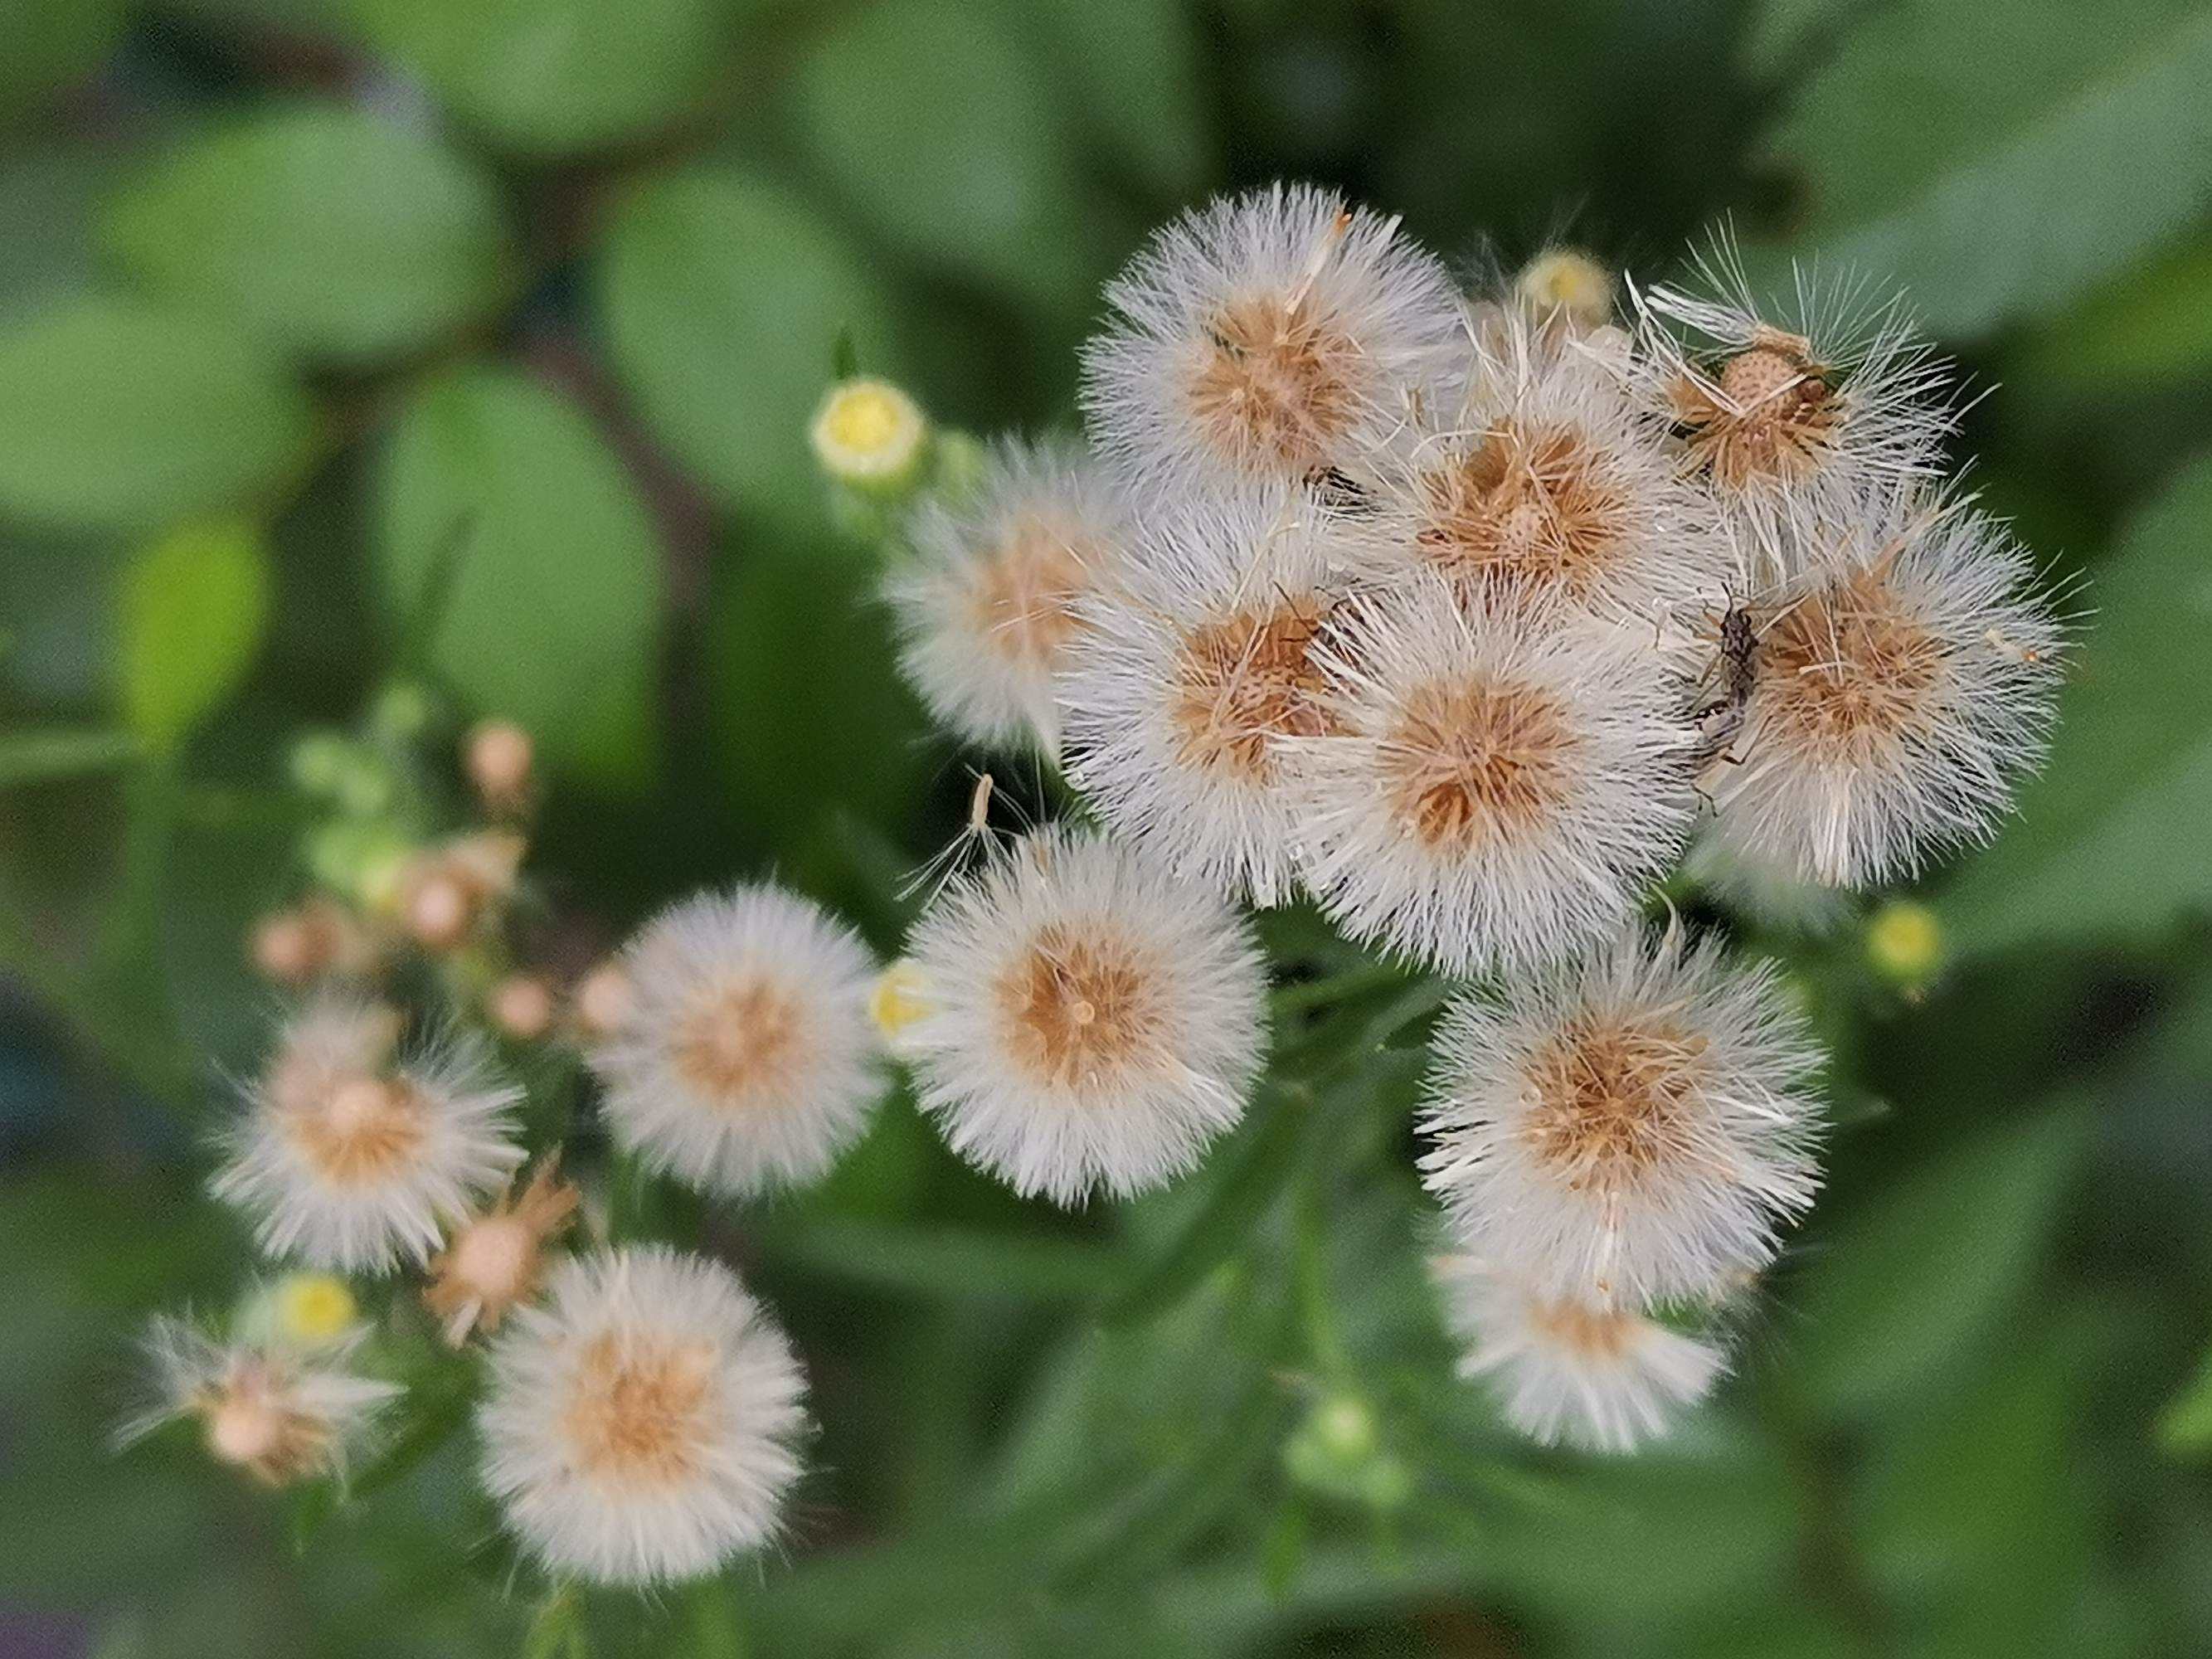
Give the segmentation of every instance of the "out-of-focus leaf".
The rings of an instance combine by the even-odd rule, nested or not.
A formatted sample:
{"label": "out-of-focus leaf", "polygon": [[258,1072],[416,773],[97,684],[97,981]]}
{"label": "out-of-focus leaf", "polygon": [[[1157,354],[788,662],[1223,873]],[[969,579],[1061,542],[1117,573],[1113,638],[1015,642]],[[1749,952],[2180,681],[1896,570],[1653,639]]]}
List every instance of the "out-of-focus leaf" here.
{"label": "out-of-focus leaf", "polygon": [[[730,793],[742,820],[757,828],[779,857],[803,849],[839,812],[897,826],[910,818],[926,763],[923,715],[896,670],[888,618],[873,598],[874,570],[844,550],[803,541],[762,541],[734,550],[728,570],[718,576],[708,634],[715,728]],[[803,708],[802,719],[774,713]]]}
{"label": "out-of-focus leaf", "polygon": [[1877,0],[1766,0],[1753,11],[1740,49],[1740,62],[1762,81],[1780,78],[1790,70],[1802,67],[1812,55],[1833,47],[1847,26]]}
{"label": "out-of-focus leaf", "polygon": [[2212,1454],[2212,1351],[2208,1351],[2191,1381],[2176,1395],[2161,1415],[2157,1430],[2159,1443],[2170,1455],[2199,1461]]}
{"label": "out-of-focus leaf", "polygon": [[1795,1340],[1788,1360],[1792,1385],[1831,1416],[1850,1416],[1899,1397],[1987,1339],[2024,1295],[2084,1143],[2085,1113],[2069,1105],[1982,1133],[1912,1170],[1828,1237],[1828,1249],[1802,1276]]}
{"label": "out-of-focus leaf", "polygon": [[7,44],[0,54],[0,123],[14,120],[47,94],[92,72],[119,36],[126,9],[125,0],[0,0],[0,40]]}
{"label": "out-of-focus leaf", "polygon": [[757,1227],[759,1247],[776,1262],[855,1283],[913,1295],[1087,1301],[1102,1297],[1124,1282],[1128,1269],[1117,1251],[1105,1246],[1012,1231],[996,1232],[935,1223],[924,1226],[890,1224],[833,1216],[822,1216],[789,1222],[766,1221]]}
{"label": "out-of-focus leaf", "polygon": [[1804,233],[1829,257],[1904,283],[1931,327],[1948,335],[1973,334],[2068,304],[2167,239],[2212,202],[2212,17],[2197,0],[2106,0],[2090,18],[2074,0],[1911,0],[1875,9],[1808,88],[1771,140],[1773,154],[1803,181],[1811,216]]}
{"label": "out-of-focus leaf", "polygon": [[2207,858],[2204,826],[2212,817],[2212,678],[2201,671],[2212,612],[2212,456],[2196,462],[2126,531],[2118,554],[2100,565],[2089,598],[2095,606],[2078,659],[2070,665],[2051,753],[2041,775],[2021,791],[2019,820],[1964,869],[1938,905],[1955,952],[1994,951],[2034,939],[2145,936],[2212,898],[2212,858]]}
{"label": "out-of-focus leaf", "polygon": [[221,311],[282,343],[307,352],[356,360],[419,347],[486,313],[510,284],[513,258],[495,191],[488,178],[430,135],[404,130],[363,111],[325,105],[275,108],[193,137],[142,173],[112,202],[104,227],[104,243],[143,282],[185,302]]}
{"label": "out-of-focus leaf", "polygon": [[2120,392],[2142,392],[2203,374],[2212,364],[2212,240],[2197,240],[2133,272],[2048,325],[2023,356],[2021,367],[2027,376]]}
{"label": "out-of-focus leaf", "polygon": [[734,8],[725,0],[358,0],[359,18],[374,44],[418,73],[459,113],[502,145],[524,152],[557,154],[600,148],[640,136],[690,112],[701,103],[726,67]]}
{"label": "out-of-focus leaf", "polygon": [[1200,185],[1212,166],[1198,70],[1198,46],[1191,9],[1181,0],[1117,0],[1108,5],[1088,0],[1017,0],[1017,9],[1033,16],[1046,30],[1069,75],[1086,125],[1099,143],[1144,173],[1166,198],[1187,197]]}
{"label": "out-of-focus leaf", "polygon": [[128,732],[96,729],[55,728],[14,731],[0,736],[0,787],[75,776],[108,769],[125,763],[140,751],[137,740]]}
{"label": "out-of-focus leaf", "polygon": [[848,330],[871,373],[896,374],[886,301],[866,264],[805,204],[777,186],[741,173],[700,170],[655,179],[637,189],[616,213],[601,257],[598,290],[613,360],[660,441],[725,501],[812,511],[822,492],[805,438],[808,421],[825,387],[835,343]]}
{"label": "out-of-focus leaf", "polygon": [[270,555],[259,527],[244,521],[223,521],[180,528],[151,544],[124,569],[118,602],[117,669],[121,713],[127,727],[155,751],[173,748],[231,694],[251,665],[260,643],[270,603]]}
{"label": "out-of-focus leaf", "polygon": [[0,513],[60,529],[140,529],[237,506],[275,490],[301,466],[311,439],[311,411],[298,389],[264,350],[221,321],[119,301],[82,298],[52,303],[0,328]]}
{"label": "out-of-focus leaf", "polygon": [[973,8],[957,0],[887,0],[848,14],[811,53],[793,87],[798,124],[818,162],[884,234],[921,257],[989,283],[1007,293],[1046,303],[1066,303],[1091,277],[1071,145],[1043,69],[1014,33],[982,25]]}
{"label": "out-of-focus leaf", "polygon": [[661,595],[660,554],[647,514],[629,478],[580,412],[557,392],[512,370],[477,367],[454,371],[421,386],[405,406],[384,458],[377,489],[376,552],[385,592],[398,616],[412,616],[443,554],[453,558],[428,653],[433,664],[476,706],[516,720],[530,730],[552,763],[608,782],[635,780],[651,763],[650,693],[654,684]]}

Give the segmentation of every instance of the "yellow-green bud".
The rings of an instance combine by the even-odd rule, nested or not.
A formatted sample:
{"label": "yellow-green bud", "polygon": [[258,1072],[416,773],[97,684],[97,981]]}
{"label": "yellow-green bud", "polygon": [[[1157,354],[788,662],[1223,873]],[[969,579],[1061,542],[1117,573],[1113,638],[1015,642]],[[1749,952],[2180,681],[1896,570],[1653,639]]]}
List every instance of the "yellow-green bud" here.
{"label": "yellow-green bud", "polygon": [[1605,265],[1586,252],[1568,246],[1544,252],[1525,266],[1516,278],[1514,289],[1522,303],[1540,317],[1559,314],[1577,329],[1597,328],[1610,320],[1615,302],[1615,278]]}
{"label": "yellow-green bud", "polygon": [[927,418],[914,400],[897,386],[878,379],[854,377],[833,386],[819,407],[809,431],[813,451],[825,472],[836,482],[874,495],[903,493],[919,479],[931,434]]}
{"label": "yellow-green bud", "polygon": [[1869,921],[1864,944],[1869,965],[1883,978],[1906,990],[1921,990],[1936,978],[1943,966],[1945,950],[1940,921],[1931,908],[1912,900],[1893,900],[1883,905]]}

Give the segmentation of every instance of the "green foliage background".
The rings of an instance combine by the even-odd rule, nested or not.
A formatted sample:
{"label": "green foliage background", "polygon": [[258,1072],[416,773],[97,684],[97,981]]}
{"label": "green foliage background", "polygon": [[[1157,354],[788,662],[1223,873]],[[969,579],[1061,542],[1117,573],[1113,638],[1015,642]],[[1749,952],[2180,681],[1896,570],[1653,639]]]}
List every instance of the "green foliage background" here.
{"label": "green foliage background", "polygon": [[[2212,9],[2188,0],[1676,0],[1668,4],[1382,0],[0,0],[0,1648],[65,1655],[812,1654],[2122,1655],[2212,1650]],[[1525,1450],[1456,1384],[1425,1293],[1403,1122],[1419,1059],[1388,996],[1340,1016],[1311,1090],[1271,1102],[1180,1191],[1073,1221],[1018,1204],[953,1164],[902,1103],[823,1192],[709,1224],[781,1309],[806,1355],[825,1431],[786,1559],[656,1601],[540,1604],[490,1541],[458,1439],[322,1525],[177,1455],[106,1454],[130,1327],[151,1306],[231,1293],[242,1241],[198,1194],[204,1132],[270,1012],[240,960],[241,928],[299,883],[283,754],[302,723],[348,721],[398,670],[538,732],[555,775],[537,866],[569,921],[548,947],[579,963],[675,892],[771,868],[895,939],[892,884],[956,823],[966,778],[890,672],[866,550],[832,527],[802,439],[841,331],[948,421],[981,429],[1064,422],[1097,288],[1151,225],[1213,189],[1287,174],[1342,182],[1469,269],[1565,235],[1650,275],[1723,214],[1754,244],[1894,275],[1988,395],[1966,422],[1981,487],[2095,605],[2051,765],[1996,849],[1928,883],[1953,958],[1917,1002],[1876,984],[1850,930],[1799,965],[1839,1056],[1832,1188],[1793,1247],[1723,1400],[1683,1438],[1630,1462]],[[457,513],[474,532],[433,637],[405,635]],[[1375,1411],[1376,1448],[1316,1444],[1310,1407],[1349,1393]]]}

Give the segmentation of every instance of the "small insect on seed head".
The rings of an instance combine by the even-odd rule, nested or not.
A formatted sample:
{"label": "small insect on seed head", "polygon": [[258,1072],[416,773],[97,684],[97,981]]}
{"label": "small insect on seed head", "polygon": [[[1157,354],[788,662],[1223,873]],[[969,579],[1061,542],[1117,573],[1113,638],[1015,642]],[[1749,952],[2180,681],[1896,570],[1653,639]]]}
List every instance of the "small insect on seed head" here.
{"label": "small insect on seed head", "polygon": [[1424,1125],[1435,1144],[1420,1162],[1425,1182],[1443,1204],[1459,1243],[1547,1298],[1633,1309],[1665,1297],[1704,1298],[1719,1295],[1737,1272],[1761,1267],[1776,1249],[1775,1225],[1808,1206],[1817,1182],[1814,1101],[1807,1089],[1818,1053],[1770,970],[1731,969],[1713,945],[1686,946],[1675,930],[1656,938],[1636,927],[1582,964],[1460,1000],[1438,1030],[1439,1065]]}
{"label": "small insect on seed head", "polygon": [[484,1485],[502,1507],[507,1524],[548,1570],[602,1583],[645,1586],[696,1577],[776,1538],[787,1496],[801,1471],[797,1448],[806,1430],[802,1378],[787,1339],[769,1314],[720,1263],[652,1244],[568,1259],[552,1271],[542,1301],[520,1307],[489,1349],[489,1384],[479,1412]]}
{"label": "small insect on seed head", "polygon": [[781,889],[763,884],[691,898],[665,911],[625,950],[621,964],[633,995],[628,1018],[589,1057],[605,1089],[605,1114],[615,1139],[656,1167],[702,1188],[735,1196],[815,1179],[859,1136],[883,1091],[876,1034],[867,1010],[876,966],[857,936],[809,902]]}
{"label": "small insect on seed head", "polygon": [[1148,526],[1122,583],[1092,596],[1083,611],[1089,629],[1060,684],[1070,776],[1106,820],[1180,874],[1267,905],[1285,899],[1294,877],[1303,804],[1278,764],[1282,738],[1325,731],[1317,647],[1340,599],[1331,562],[1334,520],[1289,487],[1274,486],[1197,500],[1164,511]]}
{"label": "small insect on seed head", "polygon": [[1096,442],[1146,493],[1271,482],[1300,485],[1338,473],[1356,477],[1362,459],[1423,402],[1454,381],[1463,343],[1462,301],[1443,267],[1400,234],[1395,219],[1384,219],[1309,186],[1281,186],[1217,201],[1165,228],[1106,290],[1113,320],[1085,349],[1084,404]]}
{"label": "small insect on seed head", "polygon": [[1470,1346],[1459,1366],[1462,1376],[1490,1379],[1510,1423],[1536,1441],[1623,1454],[1670,1431],[1683,1409],[1705,1395],[1725,1369],[1723,1352],[1708,1340],[1673,1331],[1638,1312],[1551,1296],[1468,1255],[1454,1253],[1434,1259],[1431,1270],[1445,1301],[1448,1323]]}
{"label": "small insect on seed head", "polygon": [[1911,873],[1935,850],[1985,839],[2009,804],[2016,781],[2039,757],[2054,710],[2063,628],[2033,589],[2027,558],[2004,529],[1961,501],[1897,490],[1863,497],[1851,512],[1796,531],[1773,561],[1798,570],[1759,623],[1755,663],[1739,732],[1701,781],[1715,805],[1718,836],[1729,846],[1826,884],[1859,887]]}
{"label": "small insect on seed head", "polygon": [[913,1066],[921,1106],[939,1121],[953,1150],[1028,1193],[1073,1205],[1098,1189],[1120,1196],[1158,1185],[1191,1167],[1206,1144],[1241,1116],[1259,1059],[1264,1029],[1264,970],[1248,928],[1221,900],[1114,841],[1048,828],[1018,841],[977,874],[951,887],[915,927],[908,957],[927,986],[927,1007],[904,1030],[901,1050]]}
{"label": "small insect on seed head", "polygon": [[1129,507],[1120,487],[1079,443],[1005,441],[992,447],[973,486],[951,499],[935,495],[918,507],[907,530],[914,557],[893,570],[886,587],[902,624],[902,667],[937,716],[965,738],[994,748],[1055,749],[1059,734],[1053,680],[1084,629],[1080,606],[1086,595],[1114,580],[1126,561],[1131,531]]}

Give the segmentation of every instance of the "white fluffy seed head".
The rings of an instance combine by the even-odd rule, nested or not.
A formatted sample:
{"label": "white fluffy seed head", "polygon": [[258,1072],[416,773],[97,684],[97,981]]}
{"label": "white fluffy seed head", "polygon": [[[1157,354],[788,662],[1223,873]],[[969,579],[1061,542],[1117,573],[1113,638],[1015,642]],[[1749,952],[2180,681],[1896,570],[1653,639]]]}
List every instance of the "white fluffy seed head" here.
{"label": "white fluffy seed head", "polygon": [[1453,972],[1516,971],[1567,955],[1617,927],[1674,858],[1692,817],[1685,731],[1647,629],[1583,625],[1533,634],[1463,607],[1443,577],[1415,572],[1391,592],[1363,598],[1345,609],[1317,655],[1331,688],[1320,702],[1328,735],[1283,738],[1278,750],[1302,794],[1310,860],[1308,878],[1327,912],[1352,934]]}
{"label": "white fluffy seed head", "polygon": [[1122,581],[1090,595],[1081,612],[1085,626],[1060,687],[1070,778],[1107,821],[1179,875],[1267,905],[1287,898],[1294,880],[1303,809],[1276,757],[1279,738],[1322,731],[1316,646],[1340,599],[1330,562],[1335,531],[1328,513],[1289,486],[1267,486],[1195,498],[1168,508],[1147,524]]}
{"label": "white fluffy seed head", "polygon": [[157,1316],[142,1340],[146,1370],[145,1403],[118,1427],[118,1443],[128,1444],[173,1420],[190,1417],[200,1422],[210,1454],[271,1486],[343,1470],[374,1436],[379,1413],[402,1391],[397,1385],[356,1374],[349,1363],[364,1336],[361,1327],[311,1348],[283,1341],[222,1341],[189,1319]]}
{"label": "white fluffy seed head", "polygon": [[1864,497],[1836,517],[1811,523],[1778,544],[1770,561],[1793,573],[1750,608],[1756,640],[1740,721],[1705,768],[1701,785],[1716,805],[1718,843],[1807,880],[1839,886],[1864,886],[1915,873],[1934,852],[1988,840],[2009,806],[2017,781],[2039,758],[2054,714],[2065,629],[2034,592],[2027,556],[2003,526],[1966,506],[1899,490]]}
{"label": "white fluffy seed head", "polygon": [[1861,278],[1796,268],[1792,294],[1763,297],[1755,293],[1733,243],[1724,234],[1697,254],[1691,281],[1636,292],[1650,402],[1673,419],[1683,435],[1686,465],[1726,504],[1759,520],[1826,507],[1837,498],[1926,479],[1940,471],[1942,446],[1957,422],[1947,398],[1950,369],[1923,338],[1901,300]]}
{"label": "white fluffy seed head", "polygon": [[1517,981],[1455,1003],[1440,1025],[1424,1128],[1436,1143],[1420,1161],[1424,1182],[1443,1204],[1458,1243],[1545,1297],[1632,1310],[1664,1299],[1716,1297],[1775,1254],[1777,1224],[1804,1211],[1817,1186],[1817,1106],[1808,1087],[1819,1055],[1771,969],[1729,968],[1712,944],[1686,947],[1675,930],[1658,938],[1636,928],[1575,968]]}
{"label": "white fluffy seed head", "polygon": [[1208,1143],[1241,1117],[1259,1065],[1265,1036],[1264,967],[1247,925],[1212,892],[1176,878],[1120,842],[1049,828],[1024,837],[975,876],[949,889],[917,924],[908,946],[922,1012],[902,1035],[923,1108],[937,1118],[955,1152],[1007,1181],[1018,1192],[1073,1206],[1098,1189],[1121,1197],[1158,1185],[1190,1169]]}
{"label": "white fluffy seed head", "polygon": [[1625,1453],[1672,1430],[1684,1408],[1703,1397],[1725,1370],[1723,1352],[1709,1340],[1674,1331],[1639,1313],[1548,1296],[1466,1254],[1437,1257],[1431,1263],[1453,1332],[1470,1345],[1459,1366],[1461,1376],[1488,1378],[1512,1426],[1544,1444],[1565,1443],[1591,1450]]}
{"label": "white fluffy seed head", "polygon": [[1054,678],[1082,628],[1078,602],[1117,571],[1126,558],[1130,517],[1120,488],[1079,443],[1007,441],[993,447],[975,484],[949,501],[932,497],[915,512],[908,531],[914,556],[887,583],[903,633],[902,665],[937,716],[969,741],[992,747],[1057,748]]}
{"label": "white fluffy seed head", "polygon": [[1306,185],[1277,186],[1217,201],[1165,227],[1105,291],[1114,317],[1085,349],[1083,401],[1095,442],[1146,494],[1269,481],[1303,484],[1336,472],[1356,477],[1363,458],[1438,396],[1451,396],[1464,345],[1464,306],[1441,264],[1400,235],[1396,221],[1346,206],[1337,196]]}
{"label": "white fluffy seed head", "polygon": [[868,1007],[876,964],[858,937],[810,902],[770,884],[694,896],[665,911],[625,949],[620,962],[632,996],[629,1012],[615,1034],[591,1051],[591,1062],[605,1089],[605,1117],[616,1140],[655,1168],[702,1189],[738,1197],[817,1179],[860,1135],[883,1089],[878,1043]]}
{"label": "white fluffy seed head", "polygon": [[700,1576],[777,1536],[786,1497],[801,1471],[798,1447],[806,1428],[800,1371],[781,1329],[723,1265],[656,1244],[568,1259],[554,1271],[542,1301],[520,1309],[489,1349],[489,1384],[479,1413],[484,1483],[514,1531],[548,1570],[608,1584],[650,1585]]}
{"label": "white fluffy seed head", "polygon": [[1684,477],[1663,421],[1633,397],[1627,357],[1617,330],[1586,338],[1548,336],[1540,321],[1516,307],[1503,308],[1476,334],[1466,398],[1410,428],[1379,467],[1374,512],[1357,520],[1361,573],[1386,582],[1413,568],[1441,571],[1473,605],[1539,626],[1577,611],[1650,623],[1693,599],[1725,592],[1735,561],[1710,495]]}
{"label": "white fluffy seed head", "polygon": [[393,1011],[365,1002],[325,997],[310,1005],[289,1023],[261,1079],[249,1090],[246,1109],[223,1134],[227,1159],[210,1185],[216,1195],[247,1212],[265,1253],[343,1272],[377,1272],[428,1256],[447,1224],[468,1213],[484,1195],[502,1187],[523,1158],[514,1121],[523,1092],[498,1072],[488,1045],[474,1033],[454,1030],[393,1063],[398,1023]]}

